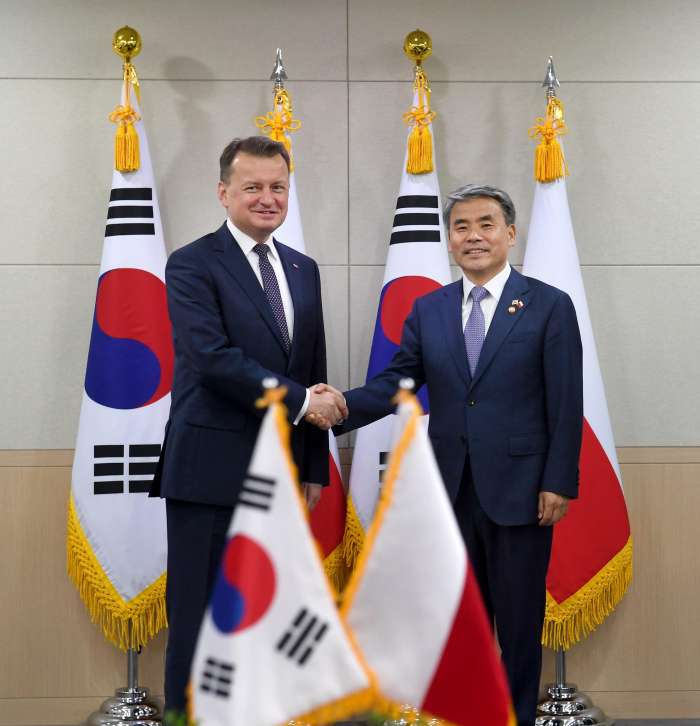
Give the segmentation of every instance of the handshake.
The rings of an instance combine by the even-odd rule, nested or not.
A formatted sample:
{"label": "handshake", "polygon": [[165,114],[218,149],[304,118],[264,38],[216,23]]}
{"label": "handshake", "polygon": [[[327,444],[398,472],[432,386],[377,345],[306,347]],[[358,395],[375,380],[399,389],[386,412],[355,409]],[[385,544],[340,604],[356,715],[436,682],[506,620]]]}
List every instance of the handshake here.
{"label": "handshake", "polygon": [[349,412],[343,396],[338,390],[327,384],[320,383],[309,388],[310,396],[309,403],[305,417],[306,421],[317,426],[323,430],[327,430],[334,426],[341,420],[349,418]]}

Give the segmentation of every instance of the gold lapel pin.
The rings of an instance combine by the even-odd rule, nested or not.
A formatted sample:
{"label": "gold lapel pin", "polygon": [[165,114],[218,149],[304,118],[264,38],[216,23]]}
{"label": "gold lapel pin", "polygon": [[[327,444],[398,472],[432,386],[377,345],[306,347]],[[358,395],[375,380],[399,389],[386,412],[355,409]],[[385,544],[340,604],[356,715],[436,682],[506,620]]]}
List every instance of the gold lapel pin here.
{"label": "gold lapel pin", "polygon": [[508,312],[510,313],[514,313],[516,310],[517,309],[513,306],[511,306],[508,308]]}

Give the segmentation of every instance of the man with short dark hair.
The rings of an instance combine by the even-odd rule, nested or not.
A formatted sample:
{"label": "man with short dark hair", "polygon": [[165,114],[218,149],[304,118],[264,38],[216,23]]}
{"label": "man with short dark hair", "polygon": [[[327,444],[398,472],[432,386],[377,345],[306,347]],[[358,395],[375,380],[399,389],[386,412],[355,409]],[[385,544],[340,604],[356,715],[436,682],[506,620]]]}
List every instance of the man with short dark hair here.
{"label": "man with short dark hair", "polygon": [[[418,388],[427,383],[430,406],[429,436],[469,554],[472,571],[477,578],[488,613],[495,621],[519,726],[532,726],[535,720],[541,665],[541,638],[546,602],[546,580],[554,523],[565,516],[570,498],[576,498],[583,422],[582,347],[574,306],[567,294],[536,279],[526,278],[508,265],[508,251],[516,244],[515,210],[509,195],[490,186],[468,185],[449,195],[444,213],[451,253],[463,272],[460,280],[417,299],[404,325],[401,346],[387,369],[362,387],[345,393],[350,418],[337,428],[340,434],[363,426],[394,412],[393,400],[401,378],[412,378]],[[317,414],[307,418],[319,423]]]}
{"label": "man with short dark hair", "polygon": [[186,706],[185,692],[199,629],[217,571],[231,516],[249,464],[264,411],[256,407],[264,378],[273,377],[288,389],[285,401],[292,430],[291,445],[307,505],[311,510],[328,482],[328,433],[303,421],[304,414],[322,415],[326,428],[348,413],[341,395],[334,391],[314,392],[307,387],[326,378],[326,354],[319,270],[314,260],[274,240],[272,234],[286,218],[289,189],[289,156],[283,145],[263,136],[232,140],[221,155],[218,197],[228,213],[226,222],[216,231],[172,253],[166,267],[168,309],[172,325],[175,360],[170,417],[151,495],[166,498],[168,541],[168,576],[166,598],[169,632],[165,677],[166,710],[183,710]]}

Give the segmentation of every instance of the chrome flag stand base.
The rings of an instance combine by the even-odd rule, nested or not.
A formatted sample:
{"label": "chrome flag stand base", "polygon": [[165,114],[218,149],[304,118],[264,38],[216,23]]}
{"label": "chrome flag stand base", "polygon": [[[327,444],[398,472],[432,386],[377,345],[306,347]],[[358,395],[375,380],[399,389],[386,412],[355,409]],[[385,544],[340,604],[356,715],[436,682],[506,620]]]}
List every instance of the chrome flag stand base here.
{"label": "chrome flag stand base", "polygon": [[613,726],[614,720],[608,718],[602,710],[594,705],[590,697],[583,693],[579,693],[575,684],[566,683],[565,656],[563,648],[558,648],[556,655],[556,683],[547,684],[544,691],[540,695],[535,726]]}
{"label": "chrome flag stand base", "polygon": [[162,722],[163,705],[159,700],[149,696],[149,689],[138,686],[138,653],[131,647],[128,652],[128,685],[124,688],[117,689],[114,697],[109,698],[102,703],[99,710],[93,713],[85,722],[85,726],[160,726]]}

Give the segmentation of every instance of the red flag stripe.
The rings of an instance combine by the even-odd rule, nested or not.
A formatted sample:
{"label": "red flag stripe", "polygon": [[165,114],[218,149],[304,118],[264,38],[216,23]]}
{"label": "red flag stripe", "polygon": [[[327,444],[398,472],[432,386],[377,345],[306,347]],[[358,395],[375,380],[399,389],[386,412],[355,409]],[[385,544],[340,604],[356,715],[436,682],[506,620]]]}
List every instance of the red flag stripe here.
{"label": "red flag stripe", "polygon": [[329,451],[329,463],[330,485],[324,488],[322,495],[318,503],[311,513],[310,520],[313,535],[322,547],[324,558],[329,556],[343,541],[346,516],[346,498],[340,473],[332,455]]}

